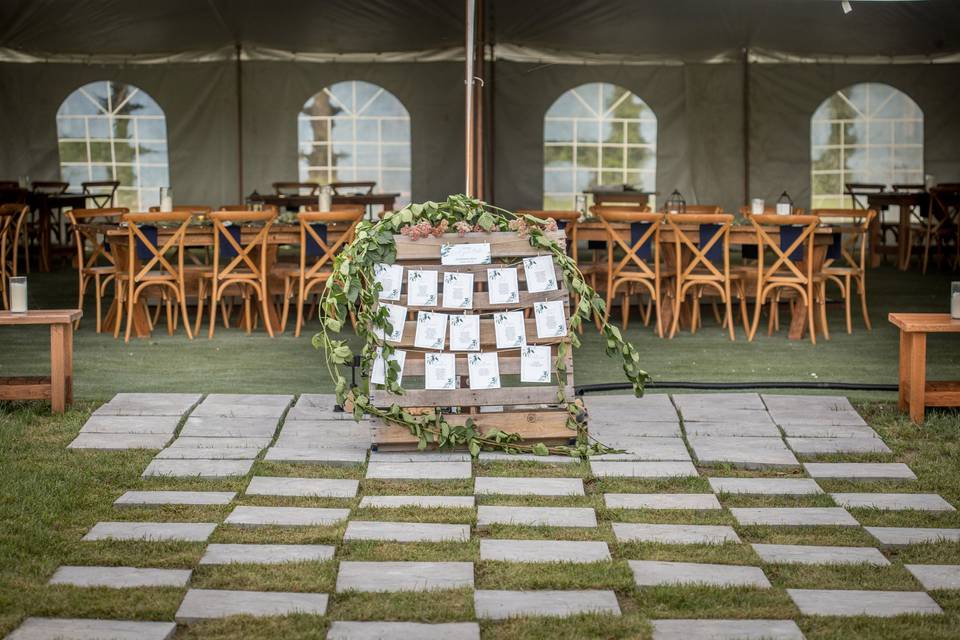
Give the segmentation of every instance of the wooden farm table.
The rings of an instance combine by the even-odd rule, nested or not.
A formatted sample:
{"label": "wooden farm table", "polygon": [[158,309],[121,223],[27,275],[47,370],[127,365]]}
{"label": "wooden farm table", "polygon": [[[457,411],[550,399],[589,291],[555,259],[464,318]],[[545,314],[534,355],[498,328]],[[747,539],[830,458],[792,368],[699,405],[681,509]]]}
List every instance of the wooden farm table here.
{"label": "wooden farm table", "polygon": [[[893,205],[899,207],[898,240],[898,245],[895,250],[897,255],[897,265],[900,270],[905,270],[909,268],[909,253],[911,238],[911,219],[914,214],[922,212],[927,206],[929,195],[925,192],[899,192],[891,191],[867,194],[868,207],[878,211]],[[869,246],[872,266],[877,267],[880,263],[882,248],[880,244],[881,222],[879,213],[871,223]]]}
{"label": "wooden farm table", "polygon": [[594,204],[598,205],[607,204],[616,204],[618,203],[643,207],[648,204],[650,195],[655,195],[656,192],[633,191],[616,191],[594,190],[583,193],[593,196]]}
{"label": "wooden farm table", "polygon": [[67,192],[59,194],[47,194],[35,192],[31,192],[27,198],[31,208],[38,211],[38,239],[40,250],[39,267],[41,272],[49,272],[51,268],[51,234],[55,232],[61,245],[68,241],[65,232],[65,225],[55,229],[53,225],[53,210],[61,211],[61,220],[63,220],[62,209],[67,207],[77,209],[85,208],[87,203],[87,194]]}
{"label": "wooden farm table", "polygon": [[50,400],[52,413],[62,413],[68,405],[72,403],[72,358],[73,324],[82,317],[82,311],[78,309],[65,310],[31,310],[24,313],[14,313],[7,311],[0,311],[0,326],[50,325],[50,377],[18,377],[0,378],[0,400]]}
{"label": "wooden farm table", "polygon": [[899,409],[908,411],[912,421],[919,424],[923,421],[925,407],[960,407],[960,381],[946,381],[926,382],[926,339],[928,333],[960,333],[960,320],[951,319],[950,314],[910,313],[891,313],[888,317],[889,321],[900,329],[899,358]]}
{"label": "wooden farm table", "polygon": [[[332,204],[345,204],[362,205],[366,207],[368,216],[372,216],[372,206],[382,206],[384,211],[390,211],[394,209],[396,199],[400,197],[400,193],[373,193],[371,194],[340,194],[332,196]],[[289,211],[298,211],[301,206],[309,206],[318,204],[318,195],[294,195],[258,194],[254,193],[247,198],[250,203],[262,203],[276,206],[280,209],[285,209]]]}

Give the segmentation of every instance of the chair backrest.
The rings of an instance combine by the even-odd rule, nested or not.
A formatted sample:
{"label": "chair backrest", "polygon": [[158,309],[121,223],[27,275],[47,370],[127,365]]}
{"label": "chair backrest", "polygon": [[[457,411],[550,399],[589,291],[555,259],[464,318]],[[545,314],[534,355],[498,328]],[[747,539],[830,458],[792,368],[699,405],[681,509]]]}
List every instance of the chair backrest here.
{"label": "chair backrest", "polygon": [[[659,240],[660,230],[664,214],[645,211],[638,211],[634,208],[622,208],[595,204],[590,211],[599,218],[607,233],[608,241],[608,263],[612,277],[615,278],[628,267],[634,268],[647,278],[659,278]],[[626,223],[630,225],[630,242],[625,241],[620,232],[612,227],[610,223]],[[618,245],[625,254],[616,265],[612,264],[614,250]]]}
{"label": "chair backrest", "polygon": [[1,284],[5,288],[7,274],[17,275],[17,250],[21,235],[21,229],[30,211],[29,205],[21,203],[5,203],[0,206],[0,276],[3,280]]}
{"label": "chair backrest", "polygon": [[899,192],[918,193],[922,193],[927,191],[926,184],[892,184],[891,186],[893,190]]}
{"label": "chair backrest", "polygon": [[[172,211],[177,212],[189,212],[195,215],[207,215],[213,210],[212,207],[205,205],[200,205],[181,204],[172,206]],[[151,206],[148,212],[160,212],[160,206]]]}
{"label": "chair backrest", "polygon": [[[364,219],[364,209],[362,204],[347,210],[324,212],[302,212],[297,215],[300,227],[300,263],[301,273],[307,278],[313,277],[327,266],[331,265],[337,252],[343,245],[351,240],[358,224]],[[328,243],[327,225],[340,223],[349,225],[334,243]],[[312,258],[316,260],[307,268],[307,261]]]}
{"label": "chair backrest", "polygon": [[334,195],[345,195],[343,191],[349,191],[359,193],[366,195],[372,194],[373,190],[376,185],[376,181],[341,181],[339,182],[333,182],[329,183]]}
{"label": "chair backrest", "polygon": [[[192,217],[190,212],[157,212],[153,213],[129,213],[122,215],[121,220],[127,224],[128,242],[128,275],[136,282],[142,281],[151,271],[159,271],[162,275],[177,281],[183,276],[184,239]],[[161,245],[158,239],[156,223],[180,223],[173,234]],[[176,249],[177,259],[177,266],[173,267],[166,255]],[[138,269],[137,260],[141,262]],[[147,233],[152,229],[153,233]]]}
{"label": "chair backrest", "polygon": [[937,185],[929,190],[929,214],[927,218],[928,227],[935,227],[939,229],[944,223],[960,223],[960,189],[960,185],[952,186]]}
{"label": "chair backrest", "polygon": [[81,183],[82,193],[89,196],[89,199],[92,200],[97,207],[103,208],[108,205],[113,206],[115,194],[120,185],[120,181],[87,181]]}
{"label": "chair backrest", "polygon": [[[119,223],[123,215],[129,213],[129,208],[98,208],[96,209],[73,209],[65,212],[72,227],[78,256],[78,265],[82,268],[88,268],[94,266],[102,255],[110,264],[116,264],[115,260],[109,251],[104,237],[99,235],[95,230],[81,228],[80,224],[96,222],[112,222]],[[89,257],[86,256],[86,245],[88,240],[92,247],[92,251]]]}
{"label": "chair backrest", "polygon": [[[816,215],[756,215],[749,218],[755,230],[758,248],[757,271],[758,279],[788,281],[806,285],[812,283],[813,256],[814,236],[820,220]],[[776,258],[768,269],[765,265],[765,252],[769,248]],[[778,227],[779,240],[774,240],[768,231],[768,227]]]}
{"label": "chair backrest", "polygon": [[839,230],[834,233],[834,244],[828,249],[824,267],[841,258],[848,266],[865,270],[867,265],[867,249],[870,224],[878,213],[872,209],[847,209],[829,208],[829,209],[812,209],[810,214],[816,216],[824,223],[838,226]]}
{"label": "chair backrest", "polygon": [[[271,211],[224,211],[214,212],[209,215],[214,225],[214,241],[213,264],[214,276],[216,280],[260,280],[266,277],[267,248],[270,229],[276,217],[276,212]],[[242,230],[245,225],[261,224],[254,238],[244,244],[242,237]],[[225,266],[221,263],[229,259]],[[231,230],[238,229],[235,235]]]}
{"label": "chair backrest", "polygon": [[310,182],[274,182],[272,185],[276,195],[316,195],[320,186],[318,183]]}
{"label": "chair backrest", "polygon": [[865,198],[870,194],[883,192],[886,188],[886,184],[874,183],[844,183],[845,190],[851,198],[854,208],[859,208],[863,209],[868,208],[868,204]]}
{"label": "chair backrest", "polygon": [[[674,245],[678,263],[681,256],[688,252],[690,262],[684,261],[680,269],[680,279],[689,278],[698,268],[702,271],[695,276],[702,279],[719,280],[729,279],[729,232],[733,222],[733,216],[729,214],[714,213],[708,214],[683,213],[681,214],[666,214],[665,220],[674,235]],[[690,227],[695,227],[698,237],[696,243],[690,236]]]}
{"label": "chair backrest", "polygon": [[685,205],[683,213],[688,214],[694,214],[711,215],[722,214],[722,207],[715,205],[692,204]]}
{"label": "chair backrest", "polygon": [[36,193],[48,195],[58,195],[64,193],[69,188],[69,183],[60,181],[38,181],[33,183],[33,192]]}

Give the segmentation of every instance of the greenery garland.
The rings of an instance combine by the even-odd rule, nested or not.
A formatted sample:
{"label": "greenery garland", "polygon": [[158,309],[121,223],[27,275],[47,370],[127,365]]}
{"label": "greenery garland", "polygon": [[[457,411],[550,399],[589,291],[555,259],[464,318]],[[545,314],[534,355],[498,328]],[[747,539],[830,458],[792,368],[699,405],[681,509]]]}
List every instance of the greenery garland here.
{"label": "greenery garland", "polygon": [[[567,407],[567,426],[577,432],[576,446],[548,446],[542,443],[522,444],[519,436],[496,429],[482,430],[470,417],[461,425],[450,425],[437,407],[431,414],[418,414],[395,405],[385,408],[373,406],[368,392],[359,387],[350,387],[340,368],[353,362],[354,354],[345,340],[334,339],[331,335],[342,331],[349,317],[354,320],[356,333],[365,341],[361,355],[362,369],[370,372],[379,348],[387,365],[385,372],[386,388],[397,395],[404,392],[398,381],[400,366],[388,358],[395,349],[376,334],[391,333],[387,310],[379,305],[380,284],[375,279],[375,266],[380,263],[393,263],[396,257],[395,234],[409,235],[413,238],[450,231],[514,231],[527,238],[532,247],[548,251],[561,269],[566,287],[576,296],[568,328],[571,346],[580,347],[577,330],[592,318],[597,322],[604,337],[606,355],[620,359],[626,378],[632,383],[638,397],[648,376],[639,366],[639,355],[634,346],[623,340],[620,330],[605,321],[605,302],[588,284],[564,246],[552,239],[546,232],[555,228],[555,221],[545,221],[529,215],[520,216],[464,195],[452,195],[443,203],[429,202],[409,205],[376,221],[363,221],[357,226],[355,238],[334,258],[333,273],[321,295],[321,331],[313,337],[313,346],[323,351],[339,404],[351,408],[357,421],[367,414],[406,428],[417,438],[419,448],[424,449],[431,443],[439,447],[466,447],[474,457],[483,449],[540,455],[557,454],[584,458],[613,451],[596,441],[588,438],[582,405],[573,398],[566,397],[562,384],[558,384],[557,403]],[[566,374],[567,343],[560,343],[553,370],[559,382]]]}

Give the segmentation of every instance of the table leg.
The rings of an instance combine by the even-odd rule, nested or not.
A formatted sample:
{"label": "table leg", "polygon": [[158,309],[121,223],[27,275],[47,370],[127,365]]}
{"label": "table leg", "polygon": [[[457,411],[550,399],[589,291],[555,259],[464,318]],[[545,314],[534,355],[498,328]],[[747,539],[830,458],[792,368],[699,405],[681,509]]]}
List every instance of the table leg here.
{"label": "table leg", "polygon": [[905,332],[900,329],[899,356],[899,383],[898,408],[902,411],[906,411],[908,407],[908,388],[911,381],[911,363],[912,343],[911,334]]}
{"label": "table leg", "polygon": [[876,215],[870,223],[869,228],[869,241],[870,263],[872,268],[876,268],[880,266],[881,262],[880,242],[881,226],[881,215]]}
{"label": "table leg", "polygon": [[925,388],[926,384],[925,375],[926,333],[911,333],[910,378],[909,403],[910,418],[915,423],[919,424],[923,422],[925,410]]}
{"label": "table leg", "polygon": [[910,231],[911,207],[904,205],[899,205],[899,227],[898,250],[898,268],[906,271],[909,267],[909,251],[912,240]]}
{"label": "table leg", "polygon": [[66,405],[66,377],[64,351],[66,346],[65,341],[65,324],[50,324],[50,331],[51,409],[53,413],[63,413]]}

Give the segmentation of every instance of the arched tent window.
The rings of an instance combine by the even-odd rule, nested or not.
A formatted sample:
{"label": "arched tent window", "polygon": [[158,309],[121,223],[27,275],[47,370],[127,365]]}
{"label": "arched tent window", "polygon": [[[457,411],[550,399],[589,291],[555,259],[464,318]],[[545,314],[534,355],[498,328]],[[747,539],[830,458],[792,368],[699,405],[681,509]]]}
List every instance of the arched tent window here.
{"label": "arched tent window", "polygon": [[299,180],[324,183],[343,181],[376,181],[378,191],[400,193],[399,205],[409,203],[411,195],[411,139],[409,114],[401,102],[391,93],[379,86],[364,81],[346,81],[331,85],[308,99],[298,114]]}
{"label": "arched tent window", "polygon": [[548,110],[544,119],[544,192],[543,205],[545,209],[574,209],[577,195],[597,185],[629,184],[645,191],[655,191],[656,167],[657,119],[648,105],[636,95],[621,87],[607,83],[590,83],[571,89],[559,97]]}
{"label": "arched tent window", "polygon": [[115,201],[116,206],[127,207],[135,211],[143,211],[159,203],[159,188],[169,186],[169,177],[166,124],[164,114],[157,102],[146,93],[134,86],[112,81],[98,81],[83,86],[71,93],[59,107],[56,118],[62,179],[78,190],[83,181],[116,180],[120,182]]}
{"label": "arched tent window", "polygon": [[877,83],[863,83],[853,85],[830,96],[818,108],[811,118],[811,159],[812,207],[852,207],[844,187],[844,183],[923,184],[923,113],[916,103],[906,94],[890,86]]}

